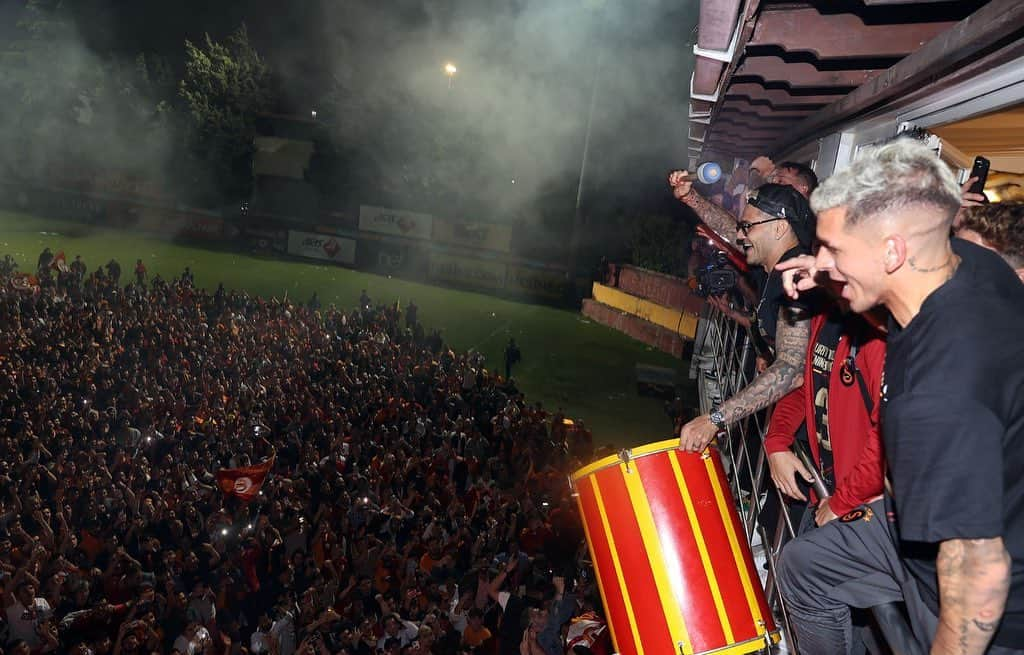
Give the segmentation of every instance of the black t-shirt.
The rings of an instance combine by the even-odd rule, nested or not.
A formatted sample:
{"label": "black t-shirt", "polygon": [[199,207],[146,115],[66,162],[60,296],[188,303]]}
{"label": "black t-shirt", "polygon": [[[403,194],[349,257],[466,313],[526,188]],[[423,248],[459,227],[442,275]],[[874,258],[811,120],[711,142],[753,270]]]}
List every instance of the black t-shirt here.
{"label": "black t-shirt", "polygon": [[[766,343],[774,357],[775,342],[778,322],[780,311],[784,309],[794,311],[806,317],[813,313],[813,298],[814,294],[804,295],[798,300],[793,300],[786,295],[782,280],[782,274],[778,271],[773,270],[768,272],[761,287],[761,294],[760,299],[754,310],[754,322],[751,328],[757,330],[755,337],[755,346],[759,339]],[[807,253],[801,246],[796,246],[785,253],[779,262]]]}
{"label": "black t-shirt", "polygon": [[956,239],[953,248],[962,260],[954,277],[925,300],[918,315],[903,329],[890,326],[883,392],[884,440],[892,483],[898,531],[905,560],[933,611],[939,611],[935,560],[939,542],[951,539],[1002,538],[1014,564],[1005,614],[994,641],[999,645],[1017,647],[1024,642],[1024,393],[1024,285],[995,253]]}
{"label": "black t-shirt", "polygon": [[834,464],[828,426],[829,384],[835,360],[835,356],[843,326],[841,317],[830,317],[822,326],[815,341],[811,363],[816,434],[820,463],[820,471],[830,488],[834,488]]}

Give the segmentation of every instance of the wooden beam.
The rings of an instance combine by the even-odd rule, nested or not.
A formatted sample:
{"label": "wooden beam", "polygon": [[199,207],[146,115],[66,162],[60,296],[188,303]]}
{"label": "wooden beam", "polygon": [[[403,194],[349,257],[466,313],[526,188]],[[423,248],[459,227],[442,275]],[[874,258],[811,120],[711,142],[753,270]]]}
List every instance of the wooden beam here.
{"label": "wooden beam", "polygon": [[699,94],[707,96],[711,96],[715,94],[719,87],[719,82],[724,66],[723,62],[701,57],[697,57],[694,64],[693,87],[693,92]]}
{"label": "wooden beam", "polygon": [[[761,5],[761,0],[746,0],[740,15],[740,30],[735,51],[723,74],[723,80],[730,80],[738,65],[747,44],[754,30],[757,16]],[[719,101],[712,107],[710,121],[712,126],[725,102]]]}
{"label": "wooden beam", "polygon": [[738,18],[741,0],[702,0],[700,4],[698,37],[697,44],[700,48],[723,51],[728,49]]}
{"label": "wooden beam", "polygon": [[744,99],[727,99],[725,103],[720,105],[721,109],[719,116],[736,115],[746,118],[754,118],[767,121],[783,121],[795,118],[806,118],[813,113],[814,109],[805,107],[786,110],[774,110],[770,107],[765,105],[753,105]]}
{"label": "wooden beam", "polygon": [[826,133],[828,129],[873,107],[877,107],[941,78],[948,84],[965,79],[992,64],[978,60],[978,55],[986,53],[997,44],[1015,39],[1012,43],[1003,46],[1001,52],[1016,53],[1024,50],[1024,3],[1019,0],[993,0],[886,71],[826,108],[814,114],[794,130],[781,134],[774,152],[783,152],[813,137]]}
{"label": "wooden beam", "polygon": [[[731,132],[749,134],[770,135],[773,139],[777,138],[780,129],[785,129],[787,124],[773,123],[767,124],[763,123],[737,122],[721,119],[715,124],[716,132]],[[790,125],[797,121],[791,121]]]}
{"label": "wooden beam", "polygon": [[794,94],[781,89],[768,89],[759,84],[748,82],[730,84],[725,93],[725,97],[744,97],[754,101],[765,101],[774,106],[819,105],[830,104],[845,94],[840,93],[813,95]]}
{"label": "wooden beam", "polygon": [[847,57],[901,57],[913,52],[940,33],[950,28],[955,23],[947,22],[868,25],[853,13],[821,14],[816,8],[790,9],[765,10],[759,18],[749,45],[778,45],[790,52],[811,51],[820,59]]}
{"label": "wooden beam", "polygon": [[729,144],[736,145],[747,144],[760,147],[766,147],[772,143],[771,137],[754,137],[748,138],[744,136],[737,135],[735,136],[719,136],[708,140],[707,143],[712,145],[719,144]]}
{"label": "wooden beam", "polygon": [[857,87],[883,71],[878,69],[854,70],[820,70],[810,63],[802,62],[788,62],[777,56],[752,56],[748,55],[737,69],[736,76],[751,76],[758,77],[765,81],[780,81],[788,83],[792,88],[807,87]]}
{"label": "wooden beam", "polygon": [[716,149],[725,148],[742,149],[746,151],[752,151],[761,154],[767,154],[770,141],[754,139],[715,139],[708,142],[707,148]]}
{"label": "wooden beam", "polygon": [[730,139],[746,139],[749,135],[759,139],[777,136],[777,130],[770,126],[747,125],[746,129],[742,130],[729,125],[724,125],[722,130],[714,126],[708,133],[708,140],[712,140],[723,137]]}
{"label": "wooden beam", "polygon": [[698,112],[710,112],[713,108],[713,104],[707,101],[697,100],[691,100],[690,104],[693,111]]}
{"label": "wooden beam", "polygon": [[862,0],[866,6],[880,6],[897,5],[920,4],[927,4],[936,2],[936,0]]}

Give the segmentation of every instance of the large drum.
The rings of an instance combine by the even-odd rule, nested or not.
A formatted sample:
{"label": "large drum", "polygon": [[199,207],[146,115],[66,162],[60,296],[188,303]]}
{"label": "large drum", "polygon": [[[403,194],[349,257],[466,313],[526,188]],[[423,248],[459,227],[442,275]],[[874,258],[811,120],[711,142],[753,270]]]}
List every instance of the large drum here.
{"label": "large drum", "polygon": [[576,471],[572,478],[597,579],[616,650],[623,655],[703,654],[736,655],[756,652],[778,642],[779,637],[758,576],[717,451],[713,448],[699,454],[677,451],[677,439],[646,445],[599,461]]}

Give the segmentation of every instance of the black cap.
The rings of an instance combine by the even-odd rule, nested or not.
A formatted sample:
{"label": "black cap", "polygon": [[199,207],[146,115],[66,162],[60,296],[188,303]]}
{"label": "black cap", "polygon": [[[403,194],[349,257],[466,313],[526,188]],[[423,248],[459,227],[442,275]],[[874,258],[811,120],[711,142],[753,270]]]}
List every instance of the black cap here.
{"label": "black cap", "polygon": [[788,222],[803,247],[810,251],[815,236],[816,226],[816,217],[809,204],[808,200],[791,186],[769,183],[760,186],[748,195],[748,204],[773,217],[784,219]]}

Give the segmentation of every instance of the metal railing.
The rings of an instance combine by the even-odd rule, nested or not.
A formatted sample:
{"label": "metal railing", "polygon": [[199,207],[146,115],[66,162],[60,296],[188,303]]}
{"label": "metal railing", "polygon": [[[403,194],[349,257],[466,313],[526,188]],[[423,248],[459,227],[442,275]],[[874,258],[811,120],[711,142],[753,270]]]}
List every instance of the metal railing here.
{"label": "metal railing", "polygon": [[[781,649],[797,653],[796,642],[783,599],[778,589],[776,565],[783,546],[797,531],[786,509],[785,500],[772,482],[763,445],[768,422],[768,411],[751,416],[731,426],[718,444],[732,492],[736,500],[747,540],[760,565],[758,554],[763,554],[767,569],[763,581],[767,599],[782,631]],[[691,367],[691,377],[697,377],[700,411],[705,414],[746,386],[755,375],[755,355],[746,331],[718,310],[708,306],[698,328]],[[767,530],[761,515],[772,493],[778,502],[779,516]]]}

